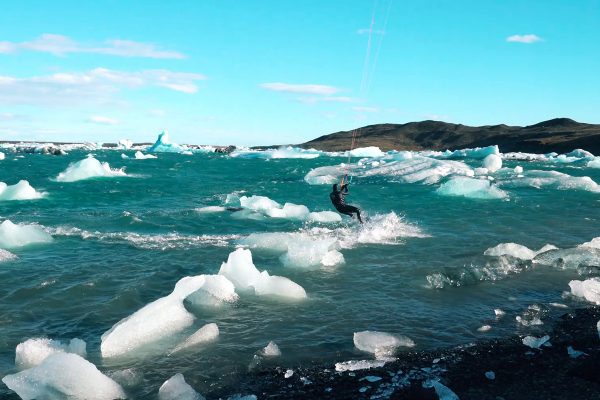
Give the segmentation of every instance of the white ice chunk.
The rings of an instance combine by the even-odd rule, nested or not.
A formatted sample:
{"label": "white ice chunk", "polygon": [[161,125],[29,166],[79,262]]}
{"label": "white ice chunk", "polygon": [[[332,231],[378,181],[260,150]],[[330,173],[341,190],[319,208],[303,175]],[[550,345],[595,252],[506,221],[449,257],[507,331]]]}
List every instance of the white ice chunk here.
{"label": "white ice chunk", "polygon": [[340,362],[335,364],[335,370],[338,372],[353,371],[365,369],[378,368],[384,366],[388,360],[352,360],[350,361]]}
{"label": "white ice chunk", "polygon": [[93,178],[102,177],[126,176],[126,173],[121,169],[111,169],[107,162],[102,163],[92,156],[88,156],[87,158],[74,163],[70,164],[66,170],[60,173],[56,178],[57,181],[62,182],[71,182]]}
{"label": "white ice chunk", "polygon": [[131,148],[133,145],[133,141],[129,139],[120,139],[118,143],[118,148],[123,150],[127,150]]}
{"label": "white ice chunk", "polygon": [[123,153],[121,155],[122,160],[123,159],[129,159],[129,156]]}
{"label": "white ice chunk", "polygon": [[284,378],[287,379],[291,377],[292,375],[293,377],[294,371],[290,369],[286,370],[286,371],[284,375]]}
{"label": "white ice chunk", "polygon": [[502,160],[500,156],[496,154],[490,154],[483,159],[482,166],[483,168],[487,168],[490,173],[493,173],[497,171],[501,168],[502,168]]}
{"label": "white ice chunk", "polygon": [[591,240],[592,241],[586,242],[577,246],[579,248],[591,248],[600,250],[600,237],[596,237]]}
{"label": "white ice chunk", "polygon": [[484,325],[480,327],[476,330],[478,331],[481,332],[487,332],[491,330],[493,328],[489,325]]}
{"label": "white ice chunk", "polygon": [[588,354],[582,351],[575,350],[572,346],[568,346],[567,351],[568,355],[572,358],[577,358],[584,355],[586,355]]}
{"label": "white ice chunk", "polygon": [[44,338],[39,338],[35,339],[29,339],[17,345],[16,349],[15,364],[18,369],[22,370],[34,367],[40,364],[49,356],[58,352],[69,353],[73,353],[85,358],[87,354],[85,341],[77,338],[72,339],[68,344],[64,344],[60,341]]}
{"label": "white ice chunk", "polygon": [[518,174],[522,174],[523,172],[524,171],[522,166],[517,166],[514,168],[514,172]]}
{"label": "white ice chunk", "polygon": [[278,346],[275,342],[271,341],[260,351],[261,356],[262,355],[268,357],[277,357],[281,356],[281,352]]}
{"label": "white ice chunk", "polygon": [[166,296],[148,304],[128,317],[118,322],[108,331],[102,335],[101,352],[103,357],[113,357],[134,351],[145,345],[169,336],[184,329],[192,324],[195,317],[185,309],[183,302],[186,297],[198,290],[207,282],[204,275],[192,277],[184,277],[177,282],[172,293]]}
{"label": "white ice chunk", "polygon": [[216,323],[211,323],[205,325],[199,329],[197,331],[175,347],[171,353],[178,352],[200,344],[208,343],[214,341],[218,338],[219,334],[219,329]]}
{"label": "white ice chunk", "polygon": [[289,266],[303,268],[307,268],[320,265],[333,266],[344,262],[343,255],[336,250],[337,243],[336,239],[330,238],[315,239],[304,237],[299,237],[298,240],[288,243],[288,247],[287,252],[283,255],[281,259],[284,265]]}
{"label": "white ice chunk", "polygon": [[523,177],[505,180],[499,182],[502,186],[525,187],[544,188],[548,187],[560,190],[582,190],[596,193],[600,193],[600,186],[594,180],[587,176],[573,176],[556,171],[531,170],[526,172]]}
{"label": "white ice chunk", "polygon": [[356,148],[350,151],[343,153],[343,156],[348,157],[348,156],[355,157],[367,157],[371,158],[376,157],[381,157],[386,154],[382,151],[381,151],[379,147],[373,146],[366,147],[362,147]]}
{"label": "white ice chunk", "polygon": [[548,251],[558,249],[555,246],[548,244],[544,246],[538,251],[534,251],[530,249],[525,246],[514,243],[503,243],[491,248],[485,249],[484,255],[491,256],[498,256],[507,255],[524,260],[531,260],[539,254],[543,253]]}
{"label": "white ice chunk", "polygon": [[495,316],[499,318],[505,315],[506,314],[503,310],[499,309],[494,309]]}
{"label": "white ice chunk", "polygon": [[138,149],[134,155],[135,159],[154,159],[158,158],[154,155],[150,154],[144,154],[140,151]]}
{"label": "white ice chunk", "polygon": [[302,287],[287,278],[279,276],[270,276],[267,271],[259,272],[257,268],[253,264],[251,251],[246,249],[240,248],[229,254],[227,262],[223,263],[218,274],[223,275],[229,279],[236,287],[242,290],[254,289],[254,292],[258,295],[265,295],[298,299],[306,298],[306,293]]}
{"label": "white ice chunk", "polygon": [[14,391],[24,400],[56,400],[60,399],[87,400],[102,400],[125,399],[126,395],[120,385],[100,372],[94,365],[76,354],[59,352],[46,357],[42,363],[37,366],[15,374],[5,376],[2,380],[9,388]]}
{"label": "white ice chunk", "polygon": [[600,339],[600,319],[597,323],[597,329],[599,337]]}
{"label": "white ice chunk", "polygon": [[589,161],[586,165],[589,168],[599,168],[600,170],[600,156],[598,156],[593,159]]}
{"label": "white ice chunk", "polygon": [[186,301],[196,306],[209,306],[213,307],[222,305],[224,303],[232,303],[238,300],[239,296],[235,292],[235,287],[233,283],[223,275],[203,275],[205,280],[204,284],[198,289],[185,298]]}
{"label": "white ice chunk", "polygon": [[383,332],[373,331],[362,331],[360,332],[355,332],[353,336],[354,345],[357,349],[374,354],[378,358],[391,357],[399,346],[414,347],[416,343],[406,336],[398,336]]}
{"label": "white ice chunk", "polygon": [[505,198],[508,196],[506,192],[498,188],[488,180],[477,179],[465,177],[453,177],[439,187],[436,191],[438,194],[450,196],[462,196],[470,198],[485,199],[500,199]]}
{"label": "white ice chunk", "polygon": [[539,338],[532,336],[527,336],[522,339],[523,344],[533,349],[540,349],[541,346],[546,344],[549,340],[550,336],[546,335],[540,338]]}
{"label": "white ice chunk", "polygon": [[600,305],[600,278],[591,278],[583,281],[575,280],[570,281],[569,284],[572,294],[576,296],[585,298],[588,301]]}
{"label": "white ice chunk", "polygon": [[8,185],[4,182],[0,182],[0,201],[5,200],[26,200],[39,199],[43,197],[44,193],[39,192],[31,186],[27,180],[20,180],[17,184],[13,185]]}
{"label": "white ice chunk", "polygon": [[0,160],[4,160],[5,158],[5,153],[1,152],[0,153]]}
{"label": "white ice chunk", "polygon": [[178,373],[163,383],[163,385],[159,388],[158,397],[159,400],[204,400],[204,397],[195,391],[185,380],[182,374]]}
{"label": "white ice chunk", "polygon": [[450,389],[435,379],[431,379],[424,382],[422,386],[426,388],[433,388],[438,396],[439,400],[459,400],[459,397]]}
{"label": "white ice chunk", "polygon": [[477,176],[483,176],[488,174],[489,172],[487,168],[479,167],[481,168],[475,168],[474,170],[474,174]]}
{"label": "white ice chunk", "polygon": [[44,231],[39,226],[22,224],[16,225],[9,220],[5,220],[0,225],[0,248],[8,249],[22,247],[31,244],[52,242],[52,236]]}

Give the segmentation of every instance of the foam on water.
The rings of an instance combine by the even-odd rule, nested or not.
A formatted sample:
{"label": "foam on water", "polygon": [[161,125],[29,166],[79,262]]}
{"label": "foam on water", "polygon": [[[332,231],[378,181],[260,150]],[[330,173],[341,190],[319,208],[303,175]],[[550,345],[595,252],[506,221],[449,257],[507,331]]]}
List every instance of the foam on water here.
{"label": "foam on water", "polygon": [[374,354],[379,359],[393,356],[398,347],[414,347],[415,343],[409,337],[389,334],[389,333],[373,331],[363,331],[361,332],[355,332],[353,336],[354,345],[357,349]]}
{"label": "foam on water", "polygon": [[305,291],[301,286],[285,277],[269,275],[267,271],[259,272],[253,263],[250,250],[240,248],[230,254],[227,261],[223,263],[218,273],[225,276],[232,281],[237,289],[248,291],[253,290],[256,295],[272,296],[293,299],[303,299],[307,297]]}
{"label": "foam on water", "polygon": [[163,383],[159,389],[158,396],[158,400],[204,400],[204,397],[198,393],[185,381],[184,377],[180,372]]}
{"label": "foam on water", "polygon": [[16,255],[6,250],[2,249],[0,249],[0,262],[5,262],[17,260],[18,258]]}
{"label": "foam on water", "polygon": [[0,248],[8,249],[17,248],[32,244],[45,243],[49,243],[53,240],[51,235],[47,233],[39,225],[14,224],[9,220],[5,220],[0,225]]}
{"label": "foam on water", "polygon": [[46,357],[42,363],[37,366],[15,374],[5,376],[2,380],[10,389],[14,391],[24,400],[64,399],[83,400],[106,400],[123,399],[127,397],[120,385],[102,373],[91,363],[76,354],[59,352]]}
{"label": "foam on water", "polygon": [[485,180],[465,177],[454,177],[441,185],[436,191],[439,195],[454,196],[460,196],[478,199],[502,199],[508,196],[506,192],[498,188],[489,181]]}
{"label": "foam on water", "polygon": [[191,248],[201,246],[213,246],[224,247],[229,245],[231,241],[238,239],[240,235],[185,235],[176,233],[156,234],[142,234],[134,232],[104,232],[83,230],[75,227],[63,226],[56,227],[46,227],[45,231],[55,236],[73,236],[80,237],[85,240],[97,240],[110,243],[125,243],[141,249],[156,249],[160,250],[183,249]]}
{"label": "foam on water", "polygon": [[73,353],[85,358],[87,355],[85,341],[77,338],[73,339],[67,344],[60,341],[46,338],[38,338],[34,339],[29,339],[16,346],[15,365],[18,369],[23,370],[31,368],[39,365],[49,356],[56,353]]}
{"label": "foam on water", "polygon": [[44,193],[39,192],[31,186],[27,180],[21,180],[16,184],[12,185],[8,185],[4,182],[0,182],[0,201],[17,200],[28,200],[39,199],[43,197]]}
{"label": "foam on water", "polygon": [[[114,357],[135,351],[144,346],[170,336],[190,326],[194,321],[195,317],[185,309],[183,302],[186,298],[202,288],[207,284],[207,277],[203,275],[191,277],[184,277],[177,282],[172,293],[148,304],[133,314],[116,323],[111,329],[103,334],[101,340],[101,352],[103,357]],[[225,298],[231,298],[231,294],[227,292],[223,294],[218,293],[216,297]],[[216,292],[213,285],[209,292],[214,296]]]}
{"label": "foam on water", "polygon": [[70,164],[65,171],[61,172],[56,178],[57,181],[62,182],[72,182],[94,178],[105,177],[110,177],[127,176],[123,169],[111,169],[107,162],[102,163],[92,156],[91,155],[86,158],[77,162]]}

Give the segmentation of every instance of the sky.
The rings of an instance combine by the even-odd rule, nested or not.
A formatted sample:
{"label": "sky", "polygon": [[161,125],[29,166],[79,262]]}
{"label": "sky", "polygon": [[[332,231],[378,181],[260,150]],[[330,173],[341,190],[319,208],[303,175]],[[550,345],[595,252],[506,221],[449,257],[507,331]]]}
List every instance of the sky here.
{"label": "sky", "polygon": [[286,1],[275,0],[73,1],[22,1],[5,2],[0,13],[0,140],[73,141],[115,142],[125,138],[140,142],[153,142],[163,129],[168,129],[172,140],[177,143],[255,145],[300,143],[326,134],[378,123],[402,123],[431,119],[470,125],[506,124],[528,125],[552,118],[569,117],[581,122],[600,123],[600,0],[308,0]]}

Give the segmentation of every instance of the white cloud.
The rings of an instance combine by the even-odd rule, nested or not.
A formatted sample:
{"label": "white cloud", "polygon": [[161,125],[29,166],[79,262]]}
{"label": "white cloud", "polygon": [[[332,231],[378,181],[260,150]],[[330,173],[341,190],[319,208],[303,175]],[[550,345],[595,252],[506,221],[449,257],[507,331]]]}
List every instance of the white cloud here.
{"label": "white cloud", "polygon": [[439,121],[444,122],[448,122],[450,118],[446,115],[432,114],[427,114],[422,116],[427,120]]}
{"label": "white cloud", "polygon": [[100,116],[94,115],[96,116],[90,116],[88,120],[88,122],[105,125],[115,125],[119,123],[119,121],[110,117]]}
{"label": "white cloud", "polygon": [[338,93],[340,89],[330,86],[326,85],[310,84],[292,84],[276,82],[274,83],[264,83],[260,85],[264,89],[281,92],[295,93],[328,96]]}
{"label": "white cloud", "polygon": [[135,72],[120,71],[101,68],[97,68],[84,72],[63,72],[45,76],[38,76],[27,78],[18,78],[7,76],[0,76],[0,103],[21,104],[77,104],[82,101],[90,100],[96,103],[104,101],[110,101],[111,95],[119,91],[123,88],[160,87],[189,94],[198,92],[196,81],[206,79],[203,75],[195,73],[177,72],[166,70],[147,70]]}
{"label": "white cloud", "polygon": [[534,34],[529,34],[521,35],[518,34],[507,37],[506,40],[508,42],[513,42],[524,43],[529,44],[537,42],[542,41],[542,38]]}
{"label": "white cloud", "polygon": [[152,109],[148,111],[151,116],[158,117],[163,117],[167,114],[166,113],[164,110],[160,109]]}
{"label": "white cloud", "polygon": [[181,59],[186,58],[184,54],[174,51],[161,49],[153,44],[137,42],[128,40],[107,40],[101,45],[96,45],[84,43],[80,43],[66,36],[54,34],[44,33],[39,37],[31,41],[16,43],[4,41],[0,43],[0,53],[11,53],[22,50],[34,51],[48,53],[58,56],[62,56],[72,53],[87,53],[102,54],[126,57],[138,57],[162,59]]}

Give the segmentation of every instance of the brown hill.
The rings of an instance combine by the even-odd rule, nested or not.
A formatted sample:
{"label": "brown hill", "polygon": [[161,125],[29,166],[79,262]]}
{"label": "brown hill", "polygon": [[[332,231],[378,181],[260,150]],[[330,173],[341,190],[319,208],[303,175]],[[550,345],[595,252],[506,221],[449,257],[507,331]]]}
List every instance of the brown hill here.
{"label": "brown hill", "polygon": [[[501,125],[491,125],[476,127],[430,120],[403,124],[382,124],[366,126],[356,130],[357,142],[356,147],[376,146],[384,150],[439,150],[482,147],[497,144],[502,152],[520,151],[521,152],[546,153],[550,152],[565,153],[577,148],[581,148],[600,155],[600,125],[582,123],[566,118],[557,118],[526,127]],[[342,151],[350,148],[353,131],[342,131],[320,137],[299,145],[301,147],[329,151]]]}

